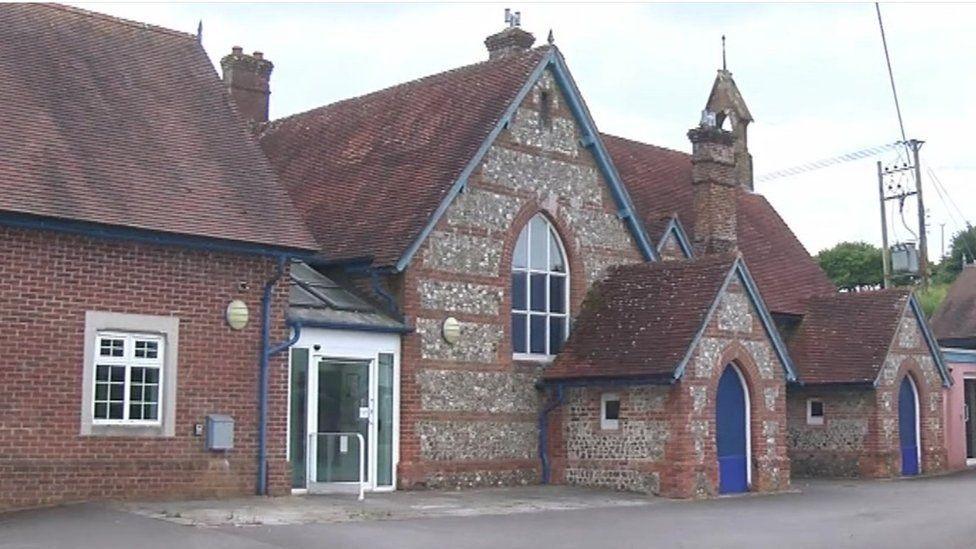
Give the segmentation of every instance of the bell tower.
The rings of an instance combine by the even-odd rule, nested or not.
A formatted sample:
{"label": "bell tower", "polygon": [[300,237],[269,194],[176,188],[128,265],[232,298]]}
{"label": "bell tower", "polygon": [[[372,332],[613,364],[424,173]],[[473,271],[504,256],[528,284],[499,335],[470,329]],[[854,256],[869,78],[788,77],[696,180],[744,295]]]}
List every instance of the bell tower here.
{"label": "bell tower", "polygon": [[731,132],[734,137],[734,152],[736,176],[739,184],[750,191],[754,190],[753,185],[753,168],[752,157],[748,150],[747,132],[749,124],[754,120],[733,78],[731,72],[727,70],[725,54],[725,37],[722,36],[722,68],[718,70],[705,109],[715,114],[717,127]]}

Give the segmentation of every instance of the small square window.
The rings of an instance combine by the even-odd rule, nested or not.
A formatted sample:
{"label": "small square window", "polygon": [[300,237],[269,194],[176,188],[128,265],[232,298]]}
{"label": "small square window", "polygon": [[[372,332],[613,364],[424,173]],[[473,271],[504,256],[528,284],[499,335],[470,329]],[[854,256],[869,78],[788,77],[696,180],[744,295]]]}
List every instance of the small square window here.
{"label": "small square window", "polygon": [[619,428],[620,412],[620,398],[615,394],[606,393],[601,396],[601,429],[608,430],[615,430]]}
{"label": "small square window", "polygon": [[824,421],[824,404],[822,400],[816,399],[807,399],[807,425],[823,425]]}

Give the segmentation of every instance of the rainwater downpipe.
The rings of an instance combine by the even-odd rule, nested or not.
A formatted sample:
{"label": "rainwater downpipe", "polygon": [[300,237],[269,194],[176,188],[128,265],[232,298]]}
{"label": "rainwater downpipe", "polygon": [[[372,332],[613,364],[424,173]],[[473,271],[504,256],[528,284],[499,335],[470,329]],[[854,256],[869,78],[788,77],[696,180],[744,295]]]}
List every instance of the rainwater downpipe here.
{"label": "rainwater downpipe", "polygon": [[542,469],[542,477],[541,482],[544,486],[550,483],[551,471],[551,465],[548,453],[548,430],[549,416],[550,412],[563,404],[564,396],[564,387],[562,383],[555,385],[556,395],[549,404],[541,411],[539,419],[539,453]]}
{"label": "rainwater downpipe", "polygon": [[297,322],[289,323],[292,333],[291,337],[286,341],[272,347],[270,342],[272,293],[276,285],[283,275],[286,261],[285,257],[280,257],[275,276],[267,281],[264,287],[262,299],[262,347],[259,375],[259,414],[258,437],[258,464],[257,495],[267,495],[267,429],[269,378],[269,366],[271,357],[288,349],[298,341],[301,333],[301,324]]}

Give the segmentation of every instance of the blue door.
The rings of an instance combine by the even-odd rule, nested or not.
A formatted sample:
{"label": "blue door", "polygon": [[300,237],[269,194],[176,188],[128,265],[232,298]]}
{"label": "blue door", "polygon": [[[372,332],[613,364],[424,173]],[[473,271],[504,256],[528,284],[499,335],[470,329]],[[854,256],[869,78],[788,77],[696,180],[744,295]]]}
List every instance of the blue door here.
{"label": "blue door", "polygon": [[746,400],[743,384],[733,365],[727,365],[719,381],[716,406],[717,445],[718,451],[720,493],[736,493],[748,491],[747,469]]}
{"label": "blue door", "polygon": [[917,475],[919,471],[918,454],[917,420],[916,416],[917,408],[915,388],[907,375],[901,383],[899,394],[899,428],[902,465],[902,474],[908,476]]}

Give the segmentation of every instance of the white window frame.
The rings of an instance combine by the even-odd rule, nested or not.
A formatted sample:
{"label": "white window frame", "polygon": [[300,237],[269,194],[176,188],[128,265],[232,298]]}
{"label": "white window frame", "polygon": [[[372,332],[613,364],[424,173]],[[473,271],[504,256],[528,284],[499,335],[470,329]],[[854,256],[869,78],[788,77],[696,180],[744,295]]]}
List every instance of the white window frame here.
{"label": "white window frame", "polygon": [[[615,393],[601,393],[600,414],[600,425],[602,430],[619,430],[620,424],[620,415],[622,411],[621,401],[619,395]],[[614,401],[618,402],[618,419],[607,419],[607,402]]]}
{"label": "white window frame", "polygon": [[[91,399],[92,417],[92,425],[123,425],[158,426],[162,424],[165,383],[165,339],[159,335],[142,333],[113,331],[98,331],[95,336],[93,380],[94,385],[97,389],[97,371],[99,366],[125,367],[125,374],[123,388],[123,419],[96,418],[94,409],[97,401],[94,392]],[[149,367],[158,369],[157,382],[156,419],[129,419],[132,378],[132,369],[137,367]],[[105,339],[123,340],[123,357],[100,356],[101,341]],[[157,343],[157,358],[136,358],[135,353],[136,341],[149,341]]]}
{"label": "white window frame", "polygon": [[[180,319],[176,317],[119,313],[99,311],[86,311],[85,317],[83,374],[80,407],[80,436],[117,436],[154,438],[175,436],[177,379],[179,348],[179,329]],[[160,373],[159,399],[157,420],[139,420],[129,421],[94,419],[94,403],[96,367],[100,359],[98,349],[99,336],[108,334],[136,335],[157,338],[161,341],[162,364]]]}
{"label": "white window frame", "polygon": [[[514,338],[511,338],[514,359],[547,362],[552,361],[556,355],[551,352],[551,318],[563,318],[563,344],[568,337],[570,329],[570,292],[571,274],[568,256],[561,238],[549,219],[540,212],[529,220],[522,229],[516,241],[511,269],[511,273],[526,273],[525,309],[511,308],[509,321],[512,314],[525,314],[526,352],[514,352]],[[536,218],[542,219],[546,227],[546,269],[536,269],[532,267],[531,255],[532,225]],[[546,303],[544,312],[532,310],[532,301],[531,278],[532,274],[546,274]],[[531,316],[545,316],[545,353],[531,353]],[[551,295],[549,283],[552,276],[564,278],[563,299],[564,313],[550,313],[550,301]],[[552,253],[551,247],[554,240],[565,266],[565,273],[549,270],[549,257]],[[526,234],[527,250],[525,267],[515,267],[514,256],[523,234]],[[508,291],[512,292],[512,285],[510,280]]]}
{"label": "white window frame", "polygon": [[[825,414],[826,410],[824,401],[819,398],[810,398],[806,400],[807,421],[807,425],[816,426],[822,426],[824,423]],[[813,416],[813,405],[815,402],[820,403],[821,409],[821,415],[817,416]]]}

